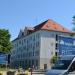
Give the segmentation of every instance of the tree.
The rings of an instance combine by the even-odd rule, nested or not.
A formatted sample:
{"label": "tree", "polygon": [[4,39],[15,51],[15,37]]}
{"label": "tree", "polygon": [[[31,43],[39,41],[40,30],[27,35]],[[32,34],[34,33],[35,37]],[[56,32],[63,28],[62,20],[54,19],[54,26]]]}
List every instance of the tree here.
{"label": "tree", "polygon": [[10,36],[9,31],[4,29],[0,29],[0,53],[9,53],[12,47],[10,40]]}
{"label": "tree", "polygon": [[73,26],[73,31],[75,31],[75,15],[71,18],[73,18],[72,22]]}
{"label": "tree", "polygon": [[51,63],[53,63],[54,64],[57,60],[58,58],[55,54],[51,59]]}

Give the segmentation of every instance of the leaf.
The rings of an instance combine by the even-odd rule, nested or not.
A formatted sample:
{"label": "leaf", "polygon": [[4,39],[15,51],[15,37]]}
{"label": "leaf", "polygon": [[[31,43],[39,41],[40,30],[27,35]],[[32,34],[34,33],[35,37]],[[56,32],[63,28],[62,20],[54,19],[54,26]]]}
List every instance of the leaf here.
{"label": "leaf", "polygon": [[0,29],[0,52],[7,53],[9,53],[12,47],[10,40],[10,36],[9,31],[4,29]]}

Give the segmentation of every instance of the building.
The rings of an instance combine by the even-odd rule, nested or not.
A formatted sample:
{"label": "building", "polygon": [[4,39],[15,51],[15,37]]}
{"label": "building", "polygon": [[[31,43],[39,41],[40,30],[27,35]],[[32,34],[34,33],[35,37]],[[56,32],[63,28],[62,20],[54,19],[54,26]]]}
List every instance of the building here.
{"label": "building", "polygon": [[67,36],[71,36],[72,34],[73,33],[59,24],[50,19],[40,24],[35,26],[36,27],[25,27],[25,29],[24,30],[20,30],[18,37],[14,40],[12,41],[13,47],[11,51],[11,66],[12,68],[16,68],[23,67],[23,68],[30,67],[34,66],[34,67],[39,69],[50,68],[50,60],[56,53],[56,56],[58,52],[57,49],[57,43],[58,41],[57,36],[60,35]]}

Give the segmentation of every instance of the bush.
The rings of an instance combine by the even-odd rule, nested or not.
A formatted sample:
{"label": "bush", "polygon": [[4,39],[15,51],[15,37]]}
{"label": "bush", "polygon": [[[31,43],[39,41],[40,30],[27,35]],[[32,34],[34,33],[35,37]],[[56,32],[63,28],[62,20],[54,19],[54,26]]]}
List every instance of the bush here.
{"label": "bush", "polygon": [[54,64],[57,60],[58,59],[56,55],[51,58],[51,63],[53,63]]}

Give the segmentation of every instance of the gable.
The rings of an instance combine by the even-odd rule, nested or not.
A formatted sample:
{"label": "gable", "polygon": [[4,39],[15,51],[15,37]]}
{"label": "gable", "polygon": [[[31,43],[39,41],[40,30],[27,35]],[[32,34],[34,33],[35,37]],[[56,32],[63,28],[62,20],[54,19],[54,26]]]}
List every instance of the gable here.
{"label": "gable", "polygon": [[44,29],[53,31],[66,32],[70,32],[70,31],[59,24],[55,22],[54,21],[49,19],[49,20],[46,21],[34,27],[36,31],[37,30]]}

